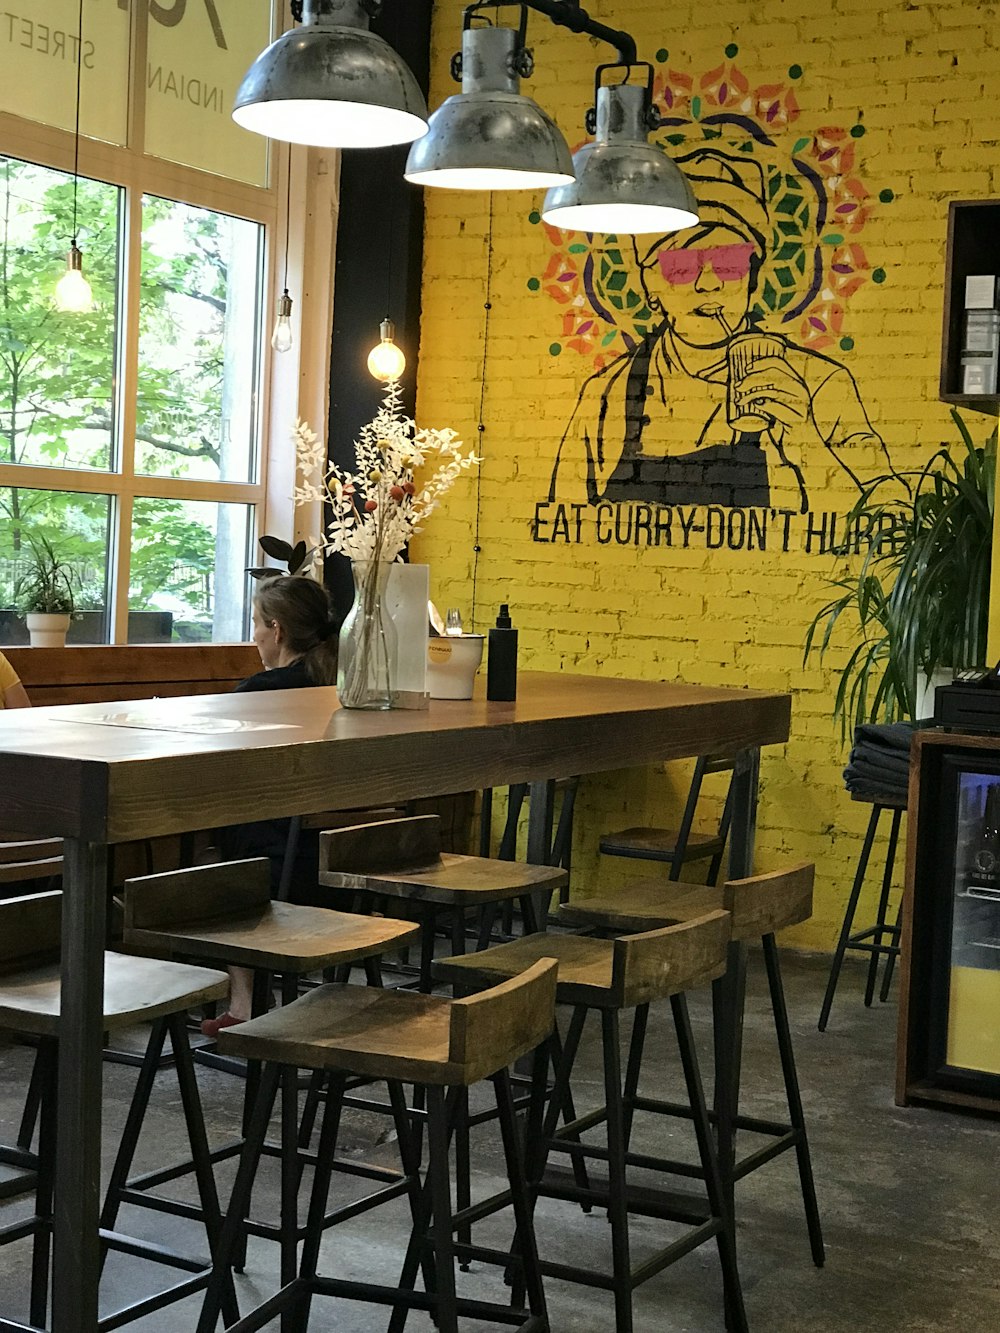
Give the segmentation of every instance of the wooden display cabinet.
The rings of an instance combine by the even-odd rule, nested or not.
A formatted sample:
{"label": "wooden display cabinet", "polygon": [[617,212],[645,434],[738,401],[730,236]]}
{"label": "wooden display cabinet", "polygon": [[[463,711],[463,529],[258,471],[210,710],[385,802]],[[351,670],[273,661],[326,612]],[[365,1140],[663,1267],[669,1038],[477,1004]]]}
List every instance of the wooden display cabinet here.
{"label": "wooden display cabinet", "polygon": [[1000,393],[970,395],[962,393],[962,368],[961,361],[966,278],[971,275],[991,273],[1000,275],[1000,201],[995,200],[951,201],[949,212],[945,282],[940,397],[948,403],[994,415],[1000,410]]}

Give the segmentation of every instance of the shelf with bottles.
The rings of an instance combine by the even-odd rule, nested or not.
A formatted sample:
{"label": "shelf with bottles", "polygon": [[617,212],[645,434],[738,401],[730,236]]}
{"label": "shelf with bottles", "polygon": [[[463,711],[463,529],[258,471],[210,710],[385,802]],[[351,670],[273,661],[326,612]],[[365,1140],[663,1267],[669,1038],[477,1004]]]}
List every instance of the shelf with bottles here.
{"label": "shelf with bottles", "polygon": [[996,200],[951,201],[949,208],[944,294],[944,314],[939,397],[954,405],[995,415],[1000,407],[1000,396],[995,377],[988,392],[967,392],[963,380],[963,351],[966,335],[966,282],[969,277],[984,275],[1000,276],[1000,201]]}

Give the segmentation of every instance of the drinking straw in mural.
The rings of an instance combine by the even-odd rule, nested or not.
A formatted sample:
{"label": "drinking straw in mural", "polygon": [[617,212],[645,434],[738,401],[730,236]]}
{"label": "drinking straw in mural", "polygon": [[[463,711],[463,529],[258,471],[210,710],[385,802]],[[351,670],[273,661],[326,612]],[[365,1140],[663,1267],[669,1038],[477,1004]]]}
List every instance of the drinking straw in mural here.
{"label": "drinking straw in mural", "polygon": [[[835,197],[844,175],[828,177],[807,162],[803,146],[829,162],[841,145],[799,138],[789,154],[771,127],[746,111],[758,108],[737,70],[730,68],[717,114],[705,114],[703,98],[688,98],[703,119],[664,116],[664,125],[680,129],[665,136],[699,200],[699,226],[658,238],[587,238],[588,244],[570,245],[569,272],[579,278],[575,310],[586,302],[583,334],[611,325],[598,339],[583,339],[578,351],[601,345],[557,450],[548,499],[585,491],[587,500],[740,507],[779,505],[806,513],[827,488],[856,487],[892,469],[884,443],[868,417],[856,381],[845,365],[822,349],[842,322],[843,302],[830,298],[838,267],[855,279],[866,277],[863,253],[828,225],[838,206],[858,215],[846,222],[864,225],[856,190],[847,206]],[[606,361],[602,349],[618,340],[625,349]],[[719,92],[719,70],[707,76]],[[561,234],[550,228],[552,240],[564,244]],[[727,107],[731,91],[742,103]]]}

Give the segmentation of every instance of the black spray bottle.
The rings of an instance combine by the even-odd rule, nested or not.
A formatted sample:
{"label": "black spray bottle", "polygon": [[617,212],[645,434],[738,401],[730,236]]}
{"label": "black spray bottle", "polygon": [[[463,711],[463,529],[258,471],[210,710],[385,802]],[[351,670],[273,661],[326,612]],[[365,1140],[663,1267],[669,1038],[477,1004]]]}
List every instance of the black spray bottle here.
{"label": "black spray bottle", "polygon": [[512,701],[516,699],[517,674],[517,654],[518,632],[512,625],[507,603],[501,604],[495,627],[489,630],[486,699],[492,701]]}

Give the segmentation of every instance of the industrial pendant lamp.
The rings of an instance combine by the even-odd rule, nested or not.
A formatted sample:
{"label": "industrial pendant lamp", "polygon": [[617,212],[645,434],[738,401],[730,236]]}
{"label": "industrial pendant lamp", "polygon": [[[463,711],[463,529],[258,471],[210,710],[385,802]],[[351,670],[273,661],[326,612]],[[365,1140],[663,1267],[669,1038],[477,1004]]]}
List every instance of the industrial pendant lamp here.
{"label": "industrial pendant lamp", "polygon": [[[683,173],[659,147],[648,142],[648,132],[660,123],[652,98],[652,67],[647,65],[646,86],[623,84],[601,87],[602,72],[621,66],[607,65],[597,68],[594,110],[588,114],[588,128],[596,138],[574,154],[575,181],[547,191],[541,214],[545,222],[560,229],[603,234],[668,234],[697,224],[697,202]],[[626,66],[626,78],[633,66]]]}
{"label": "industrial pendant lamp", "polygon": [[258,56],[241,83],[234,102],[233,119],[244,128],[282,141],[323,147],[370,148],[411,142],[427,131],[427,104],[409,67],[383,39],[369,31],[370,18],[381,10],[380,0],[301,0],[301,6],[293,1],[293,15],[301,17],[301,26],[282,35]]}
{"label": "industrial pendant lamp", "polygon": [[447,99],[431,117],[428,134],[411,147],[404,175],[408,181],[422,186],[474,190],[540,189],[572,181],[573,173],[570,151],[556,124],[532,99],[520,93],[520,78],[529,76],[533,67],[531,53],[525,48],[526,8],[523,4],[520,30],[501,27],[471,27],[472,9],[466,12],[461,55],[453,63],[453,76],[461,72],[462,92]]}
{"label": "industrial pendant lamp", "polygon": [[79,150],[82,59],[83,0],[79,0],[78,27],[73,177],[73,218],[71,246],[67,258],[67,269],[55,286],[55,299],[57,310],[68,313],[86,313],[93,308],[92,290],[82,271],[82,253],[77,243],[78,238],[77,219]]}

